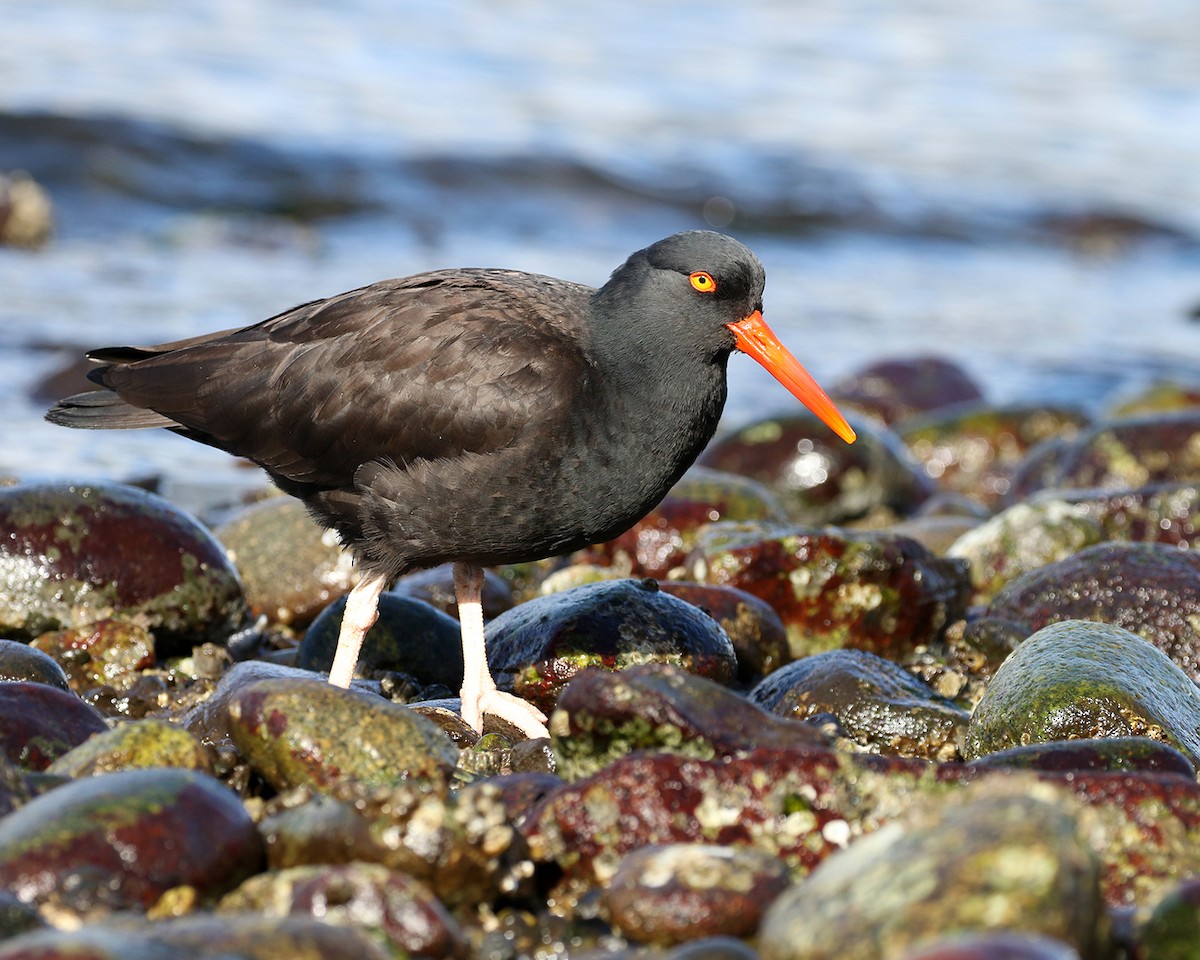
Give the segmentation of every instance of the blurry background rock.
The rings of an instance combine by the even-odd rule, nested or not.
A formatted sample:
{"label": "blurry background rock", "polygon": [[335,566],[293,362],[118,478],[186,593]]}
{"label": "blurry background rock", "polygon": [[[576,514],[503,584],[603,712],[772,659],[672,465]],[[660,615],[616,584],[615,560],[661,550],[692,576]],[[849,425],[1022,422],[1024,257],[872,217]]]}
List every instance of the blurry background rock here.
{"label": "blurry background rock", "polygon": [[26,173],[19,171],[8,173],[0,172],[0,244],[18,247],[36,248],[44,245],[50,238],[53,226],[53,213],[50,198],[44,189]]}

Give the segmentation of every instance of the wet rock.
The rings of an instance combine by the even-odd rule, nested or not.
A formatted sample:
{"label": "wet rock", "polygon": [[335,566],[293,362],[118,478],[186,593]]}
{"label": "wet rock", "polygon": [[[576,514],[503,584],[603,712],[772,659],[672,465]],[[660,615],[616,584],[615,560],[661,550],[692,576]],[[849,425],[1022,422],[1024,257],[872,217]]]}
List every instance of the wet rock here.
{"label": "wet rock", "polygon": [[[448,563],[400,577],[390,592],[424,602],[456,619],[458,614],[454,585],[453,564]],[[514,602],[512,585],[491,569],[485,570],[481,601],[485,621],[490,620],[511,608]]]}
{"label": "wet rock", "polygon": [[67,678],[62,668],[54,658],[43,652],[26,644],[14,640],[0,639],[0,682],[25,681],[45,684],[65,691],[69,689]]}
{"label": "wet rock", "polygon": [[[297,668],[258,660],[251,660],[234,664],[224,673],[209,696],[189,709],[181,719],[181,725],[205,744],[216,745],[231,738],[229,722],[229,706],[235,694],[243,688],[259,680],[285,678],[306,681],[313,680],[311,672]],[[357,685],[366,681],[354,681]]]}
{"label": "wet rock", "polygon": [[1018,405],[1001,407],[972,403],[966,403],[905,420],[895,428],[912,456],[941,489],[970,497],[991,508],[998,507],[1010,491],[1013,477],[1020,463],[1033,447],[1050,439],[1072,440],[1088,421],[1083,413],[1069,409]]}
{"label": "wet rock", "polygon": [[825,713],[836,718],[842,731],[864,751],[947,761],[957,757],[957,740],[969,722],[969,714],[933,690],[897,664],[861,650],[838,650],[811,655],[785,666],[761,682],[750,694],[750,701],[781,716],[803,721]]}
{"label": "wet rock", "polygon": [[907,537],[916,541],[937,556],[947,556],[955,543],[965,534],[977,528],[982,523],[979,519],[968,516],[956,515],[919,515],[912,518],[887,526],[888,531],[895,535]]}
{"label": "wet rock", "polygon": [[881,509],[903,516],[909,514],[935,491],[935,485],[909,460],[905,446],[894,433],[873,420],[850,417],[859,439],[852,445],[844,444],[811,414],[758,421],[709,445],[698,461],[701,465],[749,477],[775,491],[793,521],[812,524],[837,523]]}
{"label": "wet rock", "polygon": [[1050,487],[1073,488],[1130,489],[1163,482],[1192,483],[1200,481],[1200,409],[1192,408],[1176,413],[1130,417],[1098,423],[1080,433],[1074,440],[1057,447],[1050,456],[1022,466],[1013,481],[1013,496],[1023,497],[1037,489]]}
{"label": "wet rock", "polygon": [[34,906],[22,902],[12,893],[0,889],[0,956],[4,955],[4,941],[25,932],[43,929],[48,925],[40,917]]}
{"label": "wet rock", "polygon": [[1183,881],[1159,901],[1139,932],[1137,957],[1147,960],[1194,960],[1200,940],[1200,877],[1193,877]]}
{"label": "wet rock", "polygon": [[672,571],[682,565],[694,544],[696,531],[705,524],[721,520],[739,521],[760,520],[783,522],[788,518],[783,506],[765,486],[744,476],[694,466],[660,504],[629,530],[614,540],[584,550],[577,556],[585,562],[613,567],[623,576],[666,578]]}
{"label": "wet rock", "polygon": [[1105,540],[1117,540],[1164,543],[1188,548],[1200,546],[1200,486],[1190,483],[1162,483],[1131,489],[1103,491],[1097,490],[1047,490],[1036,494],[1030,502],[1038,506],[1044,501],[1061,501],[1097,523]]}
{"label": "wet rock", "polygon": [[963,534],[947,551],[948,556],[969,562],[974,603],[986,603],[1008,583],[1020,576],[1071,556],[1079,550],[1107,539],[1101,526],[1083,507],[1058,500],[1042,500],[1032,503],[1019,503],[1001,512],[988,521]]}
{"label": "wet rock", "polygon": [[[1029,634],[1049,624],[1070,619],[1102,621],[1129,629],[1164,651],[1191,679],[1200,679],[1200,555],[1163,544],[1107,542],[1090,546],[1057,563],[1049,564],[1013,580],[998,593],[987,607],[986,617],[1018,625]],[[974,623],[967,630],[980,629]]]}
{"label": "wet rock", "polygon": [[1029,743],[1100,737],[1144,736],[1167,743],[1183,752],[1194,764],[1200,756],[1200,692],[1186,674],[1153,645],[1117,625],[1083,621],[1063,621],[1043,628],[1022,643],[998,670],[976,707],[961,748],[966,759]]}
{"label": "wet rock", "polygon": [[1095,771],[1175,774],[1193,780],[1196,774],[1195,766],[1183,753],[1163,743],[1143,737],[1114,737],[1056,741],[1012,747],[976,758],[969,766],[979,769],[1020,769],[1062,772]]}
{"label": "wet rock", "polygon": [[339,927],[307,917],[264,918],[256,915],[216,916],[200,914],[155,923],[131,918],[91,924],[80,929],[35,932],[0,945],[0,960],[56,960],[70,958],[93,960],[178,960],[182,957],[203,960],[391,960],[396,957],[362,931],[348,927]]}
{"label": "wet rock", "polygon": [[332,789],[339,799],[326,795],[269,814],[260,826],[267,843],[268,865],[272,869],[357,862],[376,863],[423,881],[448,908],[493,902],[498,896],[529,896],[531,871],[520,836],[509,820],[503,791],[482,780],[448,795],[413,784],[364,790],[360,785],[338,784]]}
{"label": "wet rock", "polygon": [[219,543],[194,519],[159,497],[125,485],[29,484],[0,490],[0,627],[17,639],[31,638],[47,631],[83,626],[116,616],[143,624],[155,634],[160,657],[190,652],[192,644],[220,642],[245,619],[246,610],[237,576]]}
{"label": "wet rock", "polygon": [[893,824],[828,859],[807,879],[778,898],[768,911],[759,933],[759,951],[764,960],[883,960],[947,931],[1022,930],[1060,939],[1084,956],[1103,956],[1108,944],[1107,921],[1101,896],[1098,864],[1072,806],[1057,791],[1044,789],[996,794],[992,784],[926,810],[911,811],[909,822]]}
{"label": "wet rock", "polygon": [[879,361],[843,377],[832,386],[830,393],[836,400],[874,415],[885,423],[894,424],[925,412],[981,400],[984,396],[979,386],[963,369],[951,360],[935,356],[920,357]]}
{"label": "wet rock", "polygon": [[322,680],[266,679],[239,688],[230,698],[228,712],[232,738],[251,764],[277,791],[303,785],[325,790],[342,779],[369,785],[390,785],[409,780],[444,785],[457,760],[457,750],[436,725],[408,708],[358,691],[339,689]]}
{"label": "wet rock", "polygon": [[252,913],[269,919],[293,915],[308,915],[331,925],[369,931],[384,936],[394,950],[429,958],[459,958],[467,956],[467,946],[458,925],[428,889],[417,880],[377,864],[357,863],[343,865],[299,867],[269,872],[252,877],[222,899],[217,910],[223,914]]}
{"label": "wet rock", "polygon": [[201,900],[219,895],[259,868],[261,848],[256,828],[235,794],[210,777],[190,770],[157,769],[128,771],[73,781],[38,797],[0,821],[0,871],[17,897],[26,902],[52,905],[84,918],[114,910],[147,908],[170,888],[186,885],[194,888]]}
{"label": "wet rock", "polygon": [[765,746],[790,747],[808,745],[818,749],[824,747],[824,738],[815,728],[775,717],[722,686],[668,665],[649,664],[631,667],[616,674],[597,670],[582,672],[564,688],[549,725],[559,773],[566,780],[578,779],[635,750],[653,750],[707,759]]}
{"label": "wet rock", "polygon": [[153,635],[139,623],[125,620],[105,619],[79,627],[41,634],[31,642],[31,646],[46,653],[63,666],[71,689],[80,695],[97,686],[109,686],[117,690],[127,689],[138,681],[138,672],[153,665],[155,659],[155,644]]}
{"label": "wet rock", "polygon": [[1108,416],[1114,419],[1150,413],[1180,411],[1188,408],[1200,406],[1200,385],[1193,383],[1185,383],[1167,380],[1161,380],[1137,392],[1120,398],[1108,408]]}
{"label": "wet rock", "polygon": [[52,204],[48,194],[36,181],[23,171],[13,171],[6,173],[0,171],[0,245],[33,249],[44,246],[50,239],[53,229],[53,213]]}
{"label": "wet rock", "polygon": [[163,767],[175,767],[211,773],[213,768],[213,753],[182,727],[157,719],[143,719],[122,724],[94,735],[86,741],[58,758],[47,769],[49,773],[77,779],[88,776],[97,776],[125,769]]}
{"label": "wet rock", "polygon": [[788,631],[790,649],[795,658],[838,647],[852,647],[898,658],[916,646],[936,641],[948,623],[962,616],[969,587],[965,562],[938,558],[913,540],[882,532],[734,524],[710,525],[702,534],[691,564],[697,580],[736,587],[762,599],[778,612]]}
{"label": "wet rock", "polygon": [[100,713],[71,693],[39,683],[29,682],[0,683],[0,752],[11,761],[29,770],[43,770],[55,759],[95,734],[109,729]]}
{"label": "wet rock", "polygon": [[590,585],[529,601],[492,621],[487,632],[488,659],[499,686],[512,690],[549,714],[562,688],[577,674],[590,666],[616,671],[640,663],[673,663],[692,673],[726,684],[736,675],[736,656],[729,638],[715,620],[691,604],[664,593],[653,580],[621,580]]}
{"label": "wet rock", "polygon": [[767,603],[743,590],[725,586],[672,580],[659,582],[662,591],[693,604],[715,619],[729,636],[737,658],[737,678],[740,683],[748,685],[769,674],[791,659],[786,629],[778,614]]}
{"label": "wet rock", "polygon": [[247,604],[253,616],[265,615],[271,622],[298,627],[306,625],[335,598],[349,591],[355,580],[349,556],[343,549],[334,534],[319,525],[300,501],[290,497],[272,497],[241,510],[215,528],[214,533],[226,549],[240,576]]}
{"label": "wet rock", "polygon": [[740,937],[753,935],[767,906],[789,885],[789,873],[781,860],[756,850],[704,844],[677,844],[645,847],[626,855],[600,899],[614,927],[631,940],[666,945],[718,935]]}
{"label": "wet rock", "polygon": [[1081,960],[1077,950],[1058,939],[1030,933],[1010,931],[971,934],[951,933],[903,954],[902,960]]}
{"label": "wet rock", "polygon": [[[380,595],[377,620],[365,636],[356,671],[359,676],[368,676],[379,670],[407,674],[423,684],[439,684],[457,692],[463,681],[463,668],[460,627],[456,619],[423,601],[389,592]],[[306,631],[298,652],[297,665],[308,670],[327,672],[332,664],[346,601],[342,596],[323,611]]]}

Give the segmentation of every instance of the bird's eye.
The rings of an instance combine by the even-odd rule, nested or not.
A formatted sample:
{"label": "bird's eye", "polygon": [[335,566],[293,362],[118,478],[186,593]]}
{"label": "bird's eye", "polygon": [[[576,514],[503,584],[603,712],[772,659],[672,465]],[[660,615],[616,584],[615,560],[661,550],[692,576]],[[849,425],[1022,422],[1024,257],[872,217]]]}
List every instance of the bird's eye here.
{"label": "bird's eye", "polygon": [[690,274],[689,279],[691,285],[696,291],[707,294],[715,293],[717,286],[716,282],[712,275],[704,271],[698,271]]}

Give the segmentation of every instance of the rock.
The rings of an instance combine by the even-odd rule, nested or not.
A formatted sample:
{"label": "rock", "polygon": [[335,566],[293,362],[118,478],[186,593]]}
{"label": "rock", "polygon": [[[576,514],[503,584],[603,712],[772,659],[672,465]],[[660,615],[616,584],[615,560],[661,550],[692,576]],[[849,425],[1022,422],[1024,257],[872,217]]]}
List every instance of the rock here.
{"label": "rock", "polygon": [[45,684],[65,691],[69,690],[67,678],[62,668],[54,658],[43,652],[26,644],[14,640],[0,639],[0,682],[27,681]]}
{"label": "rock", "polygon": [[1200,939],[1200,877],[1192,877],[1179,884],[1157,903],[1152,913],[1139,931],[1137,956],[1146,960],[1195,960]]}
{"label": "rock", "polygon": [[940,409],[902,421],[895,428],[913,457],[942,490],[965,495],[992,509],[998,507],[1009,493],[1014,474],[1027,453],[1037,445],[1051,439],[1072,440],[1087,423],[1087,418],[1079,411],[1049,407],[1018,405],[998,407],[977,403],[965,403]]}
{"label": "rock", "polygon": [[44,633],[31,641],[31,646],[42,651],[65,666],[70,689],[81,695],[98,686],[109,686],[116,690],[127,690],[138,681],[140,671],[153,665],[155,660],[155,643],[153,635],[139,622],[114,619],[105,619],[74,628]]}
{"label": "rock", "polygon": [[899,955],[941,933],[1014,929],[1058,938],[1086,957],[1102,956],[1107,948],[1107,920],[1100,891],[1098,860],[1088,846],[1076,811],[1057,791],[1044,789],[996,794],[990,785],[926,810],[913,811],[909,820],[883,829],[828,858],[810,877],[778,898],[768,911],[759,932],[759,953],[764,960],[876,960]]}
{"label": "rock", "polygon": [[789,872],[780,860],[754,849],[700,844],[653,845],[626,854],[600,900],[615,927],[630,940],[667,945],[718,935],[752,936],[766,908],[789,884]]}
{"label": "rock", "polygon": [[986,522],[964,533],[947,551],[948,556],[969,562],[974,603],[987,603],[1008,583],[1020,576],[1071,556],[1079,550],[1107,539],[1099,523],[1090,516],[1085,508],[1058,500],[1043,500],[1033,503],[1018,503],[1004,510]]}
{"label": "rock", "polygon": [[623,576],[665,578],[682,565],[695,542],[696,531],[707,523],[723,520],[765,520],[785,523],[787,515],[782,504],[765,486],[746,477],[694,466],[672,489],[661,503],[631,528],[614,540],[585,549],[576,556],[584,562],[613,567]]}
{"label": "rock", "polygon": [[422,883],[406,875],[377,864],[355,863],[341,865],[298,867],[268,872],[251,877],[220,901],[218,914],[256,914],[268,919],[303,914],[333,926],[365,930],[385,937],[395,951],[432,958],[465,958],[469,953],[460,928],[444,907]]}
{"label": "rock", "polygon": [[100,713],[71,693],[39,683],[27,682],[0,683],[0,754],[29,770],[44,770],[54,760],[93,735],[109,729]]}
{"label": "rock", "polygon": [[750,701],[780,716],[804,721],[825,713],[836,718],[842,731],[864,751],[947,761],[957,757],[957,740],[969,722],[969,713],[930,690],[928,686],[898,665],[868,652],[856,650],[838,650],[810,655],[785,666],[761,682],[749,695]]}
{"label": "rock", "polygon": [[530,701],[549,714],[562,688],[579,672],[591,666],[616,671],[642,662],[671,663],[725,685],[733,680],[736,670],[736,656],[729,638],[715,620],[691,604],[660,591],[655,580],[621,580],[588,585],[523,603],[492,621],[487,630],[488,659],[498,685]]}
{"label": "rock", "polygon": [[911,358],[886,360],[873,363],[838,380],[830,389],[830,394],[838,401],[872,414],[890,425],[930,411],[982,401],[983,393],[973,378],[952,360],[935,356],[922,356]]}
{"label": "rock", "polygon": [[246,610],[237,575],[218,542],[194,519],[158,496],[117,484],[31,484],[0,489],[0,627],[17,639],[31,638],[47,631],[80,627],[115,617],[139,622],[154,633],[160,656],[187,654],[195,643],[221,642],[245,620]]}
{"label": "rock", "polygon": [[1200,481],[1200,408],[1191,408],[1175,413],[1160,413],[1124,418],[1098,423],[1083,431],[1072,441],[1061,443],[1053,450],[1031,451],[1030,460],[1021,465],[1014,478],[1011,495],[1015,499],[1026,497],[1035,490],[1049,487],[1087,489],[1130,489],[1163,482],[1192,483]]}
{"label": "rock", "polygon": [[334,926],[309,917],[264,918],[256,915],[218,916],[199,914],[158,922],[129,919],[90,924],[78,930],[40,931],[0,944],[0,960],[53,960],[85,957],[89,960],[175,960],[184,957],[194,960],[394,960],[395,954],[384,949],[366,933],[351,927]]}
{"label": "rock", "polygon": [[[986,617],[1015,624],[1029,634],[1049,624],[1067,620],[1094,620],[1124,627],[1154,644],[1192,679],[1200,679],[1200,554],[1162,544],[1107,542],[1088,547],[1057,563],[1049,564],[1011,581],[993,598],[986,611]],[[967,631],[980,628],[978,624],[971,624]]]}
{"label": "rock", "polygon": [[962,616],[969,587],[965,562],[935,557],[915,541],[883,532],[735,524],[713,524],[702,533],[690,564],[697,580],[742,589],[766,602],[778,613],[787,628],[792,656],[797,657],[840,647],[863,649],[898,659],[918,645],[936,642],[948,623]]}
{"label": "rock", "polygon": [[0,873],[21,901],[53,905],[79,917],[90,917],[113,910],[146,909],[171,887],[192,886],[201,899],[218,896],[258,869],[262,855],[257,830],[235,794],[209,776],[190,770],[150,769],[127,771],[73,781],[36,798],[0,821]]}
{"label": "rock", "polygon": [[13,171],[9,173],[0,172],[0,245],[33,249],[44,246],[49,240],[53,231],[53,211],[49,195],[36,181],[23,171]]}
{"label": "rock", "polygon": [[1116,625],[1082,621],[1063,621],[1043,628],[1022,643],[999,669],[977,705],[963,741],[963,756],[970,760],[1002,749],[1031,743],[1102,736],[1144,736],[1164,742],[1186,754],[1194,765],[1200,757],[1200,692],[1186,674],[1152,644]]}
{"label": "rock", "polygon": [[[390,593],[422,601],[456,619],[458,614],[452,562],[409,574],[398,579]],[[485,570],[481,601],[485,621],[490,620],[511,608],[514,602],[512,585],[491,569]]]}
{"label": "rock", "polygon": [[936,939],[904,954],[901,960],[1080,960],[1079,953],[1061,940],[1037,934],[1012,931],[999,931],[973,934],[950,934]]}
{"label": "rock", "polygon": [[843,444],[812,414],[758,421],[712,442],[698,460],[701,465],[745,476],[765,485],[779,497],[793,522],[812,524],[839,523],[880,509],[902,516],[911,513],[936,490],[934,484],[911,462],[900,438],[874,420],[850,417],[859,439],[852,445]]}
{"label": "rock", "polygon": [[[356,670],[358,675],[367,676],[380,671],[403,673],[422,683],[439,685],[457,693],[463,682],[461,632],[457,620],[426,602],[399,594],[386,592],[379,599],[378,618],[365,637]],[[341,597],[324,610],[306,631],[298,652],[297,665],[304,669],[327,673],[333,661],[346,600]]]}
{"label": "rock", "polygon": [[737,678],[740,684],[749,685],[772,672],[791,659],[786,629],[780,617],[769,604],[747,592],[732,587],[688,581],[669,580],[658,583],[662,591],[693,604],[715,619],[725,631],[734,648],[737,660]]}
{"label": "rock", "polygon": [[773,716],[720,685],[668,665],[644,664],[615,673],[591,669],[578,675],[564,689],[549,725],[559,774],[570,781],[595,772],[614,760],[636,750],[666,752],[707,759],[765,746],[824,748],[824,738],[815,728]]}
{"label": "rock", "polygon": [[238,570],[251,614],[255,617],[265,615],[270,622],[302,628],[333,600],[351,589],[355,580],[349,555],[340,545],[335,535],[318,524],[299,500],[282,496],[269,498],[238,511],[215,528],[214,532]]}
{"label": "rock", "polygon": [[1012,747],[986,754],[973,760],[969,766],[979,769],[1020,769],[1062,772],[1094,771],[1172,774],[1195,780],[1196,770],[1193,764],[1183,753],[1161,742],[1144,737],[1112,737],[1055,741]]}
{"label": "rock", "polygon": [[265,679],[239,688],[230,698],[228,710],[232,738],[251,764],[277,791],[303,785],[326,790],[340,781],[349,780],[368,785],[391,785],[413,780],[443,787],[457,760],[458,751],[436,725],[408,708],[361,692],[334,687],[322,680]]}
{"label": "rock", "polygon": [[214,765],[212,752],[187,731],[176,725],[160,719],[143,719],[122,724],[94,735],[83,743],[57,758],[47,769],[49,773],[76,779],[88,776],[97,776],[125,769],[165,767],[174,767],[211,773]]}

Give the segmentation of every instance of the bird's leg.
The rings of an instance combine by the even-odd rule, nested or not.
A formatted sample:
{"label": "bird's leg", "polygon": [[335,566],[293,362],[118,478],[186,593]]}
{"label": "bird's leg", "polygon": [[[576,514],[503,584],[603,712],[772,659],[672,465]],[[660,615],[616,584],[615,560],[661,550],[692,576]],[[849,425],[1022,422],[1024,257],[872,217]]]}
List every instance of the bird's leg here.
{"label": "bird's leg", "polygon": [[341,687],[349,687],[355,671],[364,637],[378,617],[378,600],[389,581],[386,577],[375,575],[362,580],[347,595],[335,654],[328,678],[331,684]]}
{"label": "bird's leg", "polygon": [[512,723],[530,737],[547,737],[546,718],[542,712],[522,698],[498,690],[487,664],[481,598],[484,575],[482,568],[458,561],[454,566],[454,580],[462,640],[464,668],[464,679],[460,695],[463,720],[478,733],[482,733],[483,714],[488,713]]}

